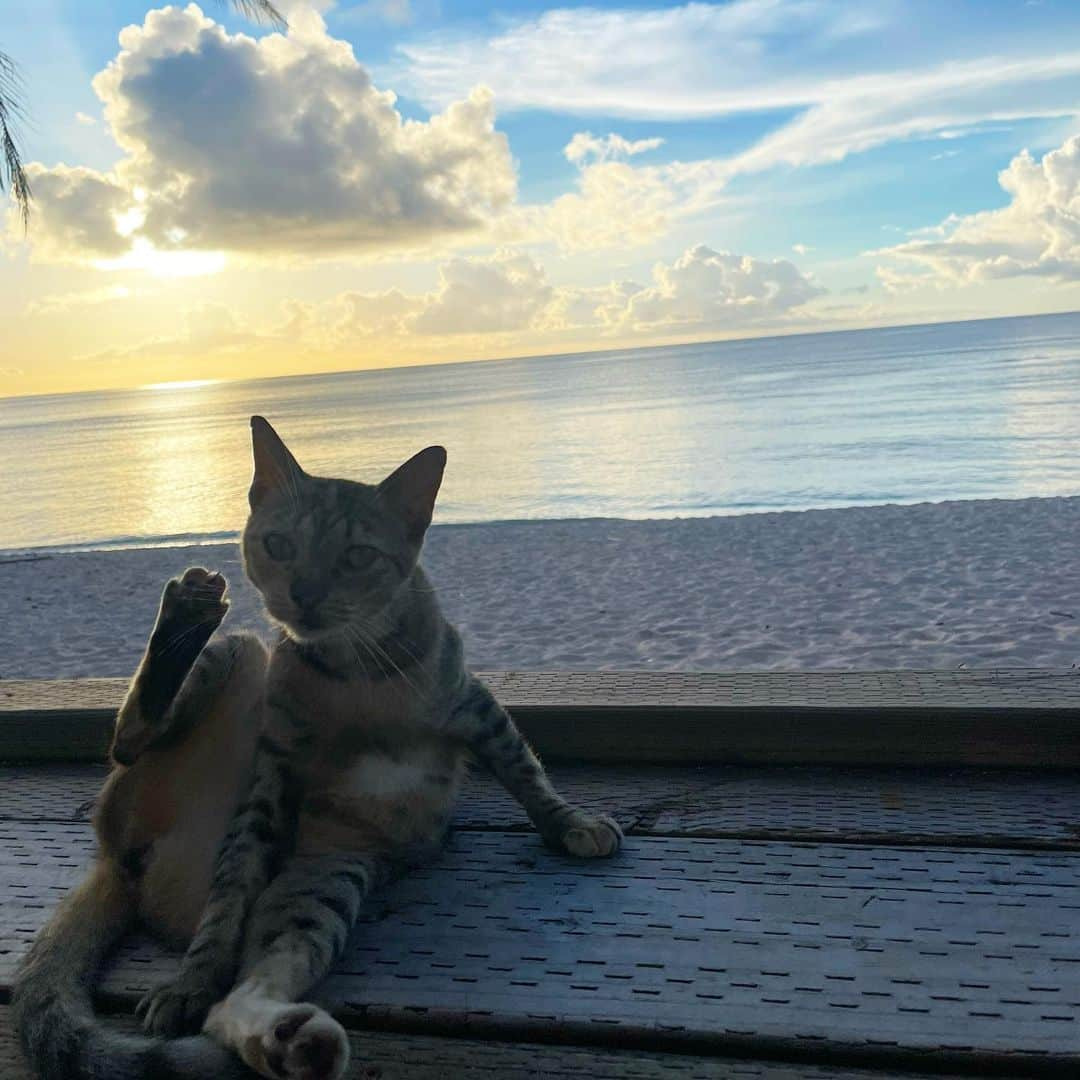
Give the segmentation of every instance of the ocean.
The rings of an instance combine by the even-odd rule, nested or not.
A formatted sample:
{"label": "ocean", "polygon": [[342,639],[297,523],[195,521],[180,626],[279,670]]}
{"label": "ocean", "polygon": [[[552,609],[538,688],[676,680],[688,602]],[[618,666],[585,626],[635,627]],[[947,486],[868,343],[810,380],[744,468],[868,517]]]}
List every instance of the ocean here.
{"label": "ocean", "polygon": [[308,471],[375,482],[413,452],[436,441],[449,449],[449,464],[435,519],[444,523],[579,517],[668,518],[891,503],[1080,494],[1080,313],[1074,313],[472,363],[117,391],[0,399],[0,549],[83,548],[220,540],[234,536],[244,519],[250,468],[247,418],[255,411],[269,417]]}

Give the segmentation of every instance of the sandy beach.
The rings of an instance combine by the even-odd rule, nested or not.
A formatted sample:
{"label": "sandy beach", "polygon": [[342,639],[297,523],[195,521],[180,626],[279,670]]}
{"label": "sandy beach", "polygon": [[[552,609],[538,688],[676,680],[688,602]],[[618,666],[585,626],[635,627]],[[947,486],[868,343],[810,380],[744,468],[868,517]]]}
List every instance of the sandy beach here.
{"label": "sandy beach", "polygon": [[[592,520],[523,522],[433,527],[424,557],[448,615],[464,633],[470,664],[477,669],[620,669],[729,670],[1023,666],[1069,667],[1080,657],[1080,498],[972,501],[660,521]],[[243,577],[237,550],[232,544],[25,556],[0,554],[0,593],[7,616],[0,622],[0,678],[127,676],[140,656],[164,579],[193,563],[219,569],[230,579],[233,605],[227,624],[267,630],[255,592]]]}

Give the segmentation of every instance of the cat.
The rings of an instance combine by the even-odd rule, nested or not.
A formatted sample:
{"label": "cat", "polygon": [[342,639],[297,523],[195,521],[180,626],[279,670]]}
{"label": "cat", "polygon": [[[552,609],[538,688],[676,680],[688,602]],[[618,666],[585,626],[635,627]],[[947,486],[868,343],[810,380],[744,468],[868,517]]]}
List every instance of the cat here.
{"label": "cat", "polygon": [[[612,855],[623,837],[614,819],[573,807],[554,790],[537,758],[488,688],[466,669],[460,636],[441,615],[435,593],[418,562],[447,459],[442,447],[428,447],[376,485],[307,475],[265,418],[251,418],[254,471],[242,544],[244,567],[281,634],[272,649],[246,634],[214,634],[229,608],[224,577],[196,566],[165,585],[154,630],[117,718],[111,750],[113,765],[93,815],[100,849],[89,875],[60,905],[20,966],[11,1002],[27,1058],[44,1080],[245,1075],[232,1052],[261,1075],[278,1080],[338,1080],[349,1063],[349,1044],[342,1026],[320,1007],[299,1001],[339,957],[364,899],[372,890],[438,855],[469,758],[486,765],[522,805],[547,844],[582,858]],[[94,974],[116,941],[137,920],[186,951],[177,977],[144,996],[138,1011],[150,1037],[118,1034],[95,1021],[89,993]]]}

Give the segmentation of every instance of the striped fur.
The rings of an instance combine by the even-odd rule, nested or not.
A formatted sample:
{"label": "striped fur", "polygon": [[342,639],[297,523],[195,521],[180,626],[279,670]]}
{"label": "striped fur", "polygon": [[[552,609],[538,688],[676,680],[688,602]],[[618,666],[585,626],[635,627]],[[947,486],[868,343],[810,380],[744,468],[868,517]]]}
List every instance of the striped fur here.
{"label": "striped fur", "polygon": [[[507,713],[466,667],[460,637],[441,615],[434,590],[418,562],[446,458],[439,447],[421,452],[377,486],[307,476],[265,420],[253,419],[255,471],[243,544],[245,568],[282,632],[249,695],[261,704],[262,729],[232,757],[231,781],[219,781],[217,806],[232,792],[232,813],[215,817],[201,841],[206,869],[188,895],[198,894],[200,914],[157,909],[144,893],[167,852],[175,869],[183,865],[180,852],[167,847],[176,807],[158,807],[149,793],[117,812],[121,798],[106,787],[98,829],[147,816],[166,825],[144,830],[118,857],[123,903],[189,945],[177,979],[151,992],[139,1006],[146,1028],[155,1037],[206,1032],[262,1075],[280,1080],[337,1080],[348,1065],[348,1041],[334,1018],[301,999],[339,957],[365,898],[373,890],[439,852],[467,764],[474,759],[490,769],[522,804],[547,844],[583,857],[610,855],[622,840],[614,820],[572,807],[556,792]],[[121,713],[113,755],[131,766],[118,775],[137,774],[146,761],[178,759],[208,725],[192,713],[228,713],[230,677],[204,678],[218,640],[197,652],[204,628],[195,600],[207,594],[223,609],[221,578],[194,569],[166,590],[158,627]],[[109,945],[128,923],[121,904],[91,890],[101,912],[112,920],[84,950],[78,970],[80,1008],[68,1010],[76,1071],[56,1071],[26,1007],[21,1011],[24,1044],[45,1078],[128,1075],[89,1063],[91,1052],[111,1067],[110,1042],[93,1022],[84,989]],[[19,986],[25,1002],[54,992],[57,950],[46,935]],[[138,1044],[144,1057],[166,1044],[192,1056],[206,1039]],[[192,602],[177,615],[178,598]]]}

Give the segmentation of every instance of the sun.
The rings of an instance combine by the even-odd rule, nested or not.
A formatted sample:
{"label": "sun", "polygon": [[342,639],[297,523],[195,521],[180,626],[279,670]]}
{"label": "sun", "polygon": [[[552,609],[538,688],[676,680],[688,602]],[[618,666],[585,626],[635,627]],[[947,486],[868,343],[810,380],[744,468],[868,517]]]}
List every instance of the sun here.
{"label": "sun", "polygon": [[141,270],[160,278],[177,278],[209,275],[219,273],[225,269],[226,259],[224,252],[218,251],[183,250],[164,250],[156,248],[145,239],[139,238],[134,243],[131,250],[118,258],[98,261],[94,266],[103,270]]}

